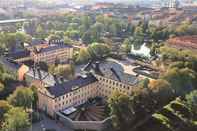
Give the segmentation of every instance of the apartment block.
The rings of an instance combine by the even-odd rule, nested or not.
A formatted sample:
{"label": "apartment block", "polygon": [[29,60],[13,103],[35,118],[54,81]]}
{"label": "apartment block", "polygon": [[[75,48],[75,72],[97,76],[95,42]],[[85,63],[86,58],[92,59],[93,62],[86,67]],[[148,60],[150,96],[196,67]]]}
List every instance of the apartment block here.
{"label": "apartment block", "polygon": [[137,77],[133,75],[122,72],[117,69],[122,69],[118,67],[116,68],[115,69],[116,64],[113,64],[113,62],[109,63],[104,63],[100,65],[93,65],[95,71],[87,71],[85,75],[82,75],[78,77],[73,80],[69,81],[59,84],[51,86],[39,88],[39,95],[38,105],[39,109],[45,112],[51,116],[54,117],[54,116],[56,112],[64,110],[71,107],[76,107],[84,103],[90,98],[101,97],[105,99],[106,99],[112,95],[115,91],[117,91],[124,94],[131,95],[132,91],[136,88],[136,84],[138,83],[138,77]]}
{"label": "apartment block", "polygon": [[39,50],[31,52],[31,57],[32,57],[34,62],[46,62],[48,64],[53,64],[57,61],[61,63],[67,62],[72,59],[73,54],[73,50],[72,46],[66,45],[56,45],[58,46],[54,45],[56,46],[50,46],[46,48],[43,48]]}
{"label": "apartment block", "polygon": [[37,63],[40,62],[45,62],[48,64],[53,64],[56,62],[65,63],[72,59],[73,53],[73,47],[70,45],[66,45],[63,43],[51,44],[47,41],[43,40],[33,39],[31,43],[30,44],[24,43],[25,49],[20,51],[17,51],[8,55],[8,58],[13,61],[19,63],[23,63],[27,61],[32,61]]}

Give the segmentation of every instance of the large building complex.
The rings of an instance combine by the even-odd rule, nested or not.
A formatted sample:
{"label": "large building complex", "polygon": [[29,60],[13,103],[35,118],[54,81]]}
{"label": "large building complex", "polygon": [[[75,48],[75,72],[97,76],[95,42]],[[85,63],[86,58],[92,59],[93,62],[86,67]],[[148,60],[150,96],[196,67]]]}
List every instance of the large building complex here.
{"label": "large building complex", "polygon": [[37,51],[33,51],[31,54],[32,57],[34,62],[38,62],[36,63],[43,61],[41,62],[46,62],[48,64],[53,64],[57,61],[61,63],[67,62],[72,59],[73,54],[73,50],[72,46],[66,45],[60,45],[56,46],[49,46],[51,47],[41,49]]}
{"label": "large building complex", "polygon": [[78,106],[86,102],[89,98],[93,98],[98,97],[107,98],[112,95],[113,92],[118,91],[124,94],[126,94],[130,95],[135,88],[136,84],[138,83],[139,77],[134,75],[125,73],[120,67],[112,61],[108,61],[103,63],[97,64],[99,63],[88,65],[85,70],[86,73],[82,75],[77,77],[73,80],[64,82],[60,84],[55,84],[57,85],[43,87],[39,88],[39,99],[38,103],[39,109],[43,110],[44,111],[48,114],[53,117],[55,116],[56,112],[62,111],[68,108]]}
{"label": "large building complex", "polygon": [[53,64],[57,61],[61,63],[63,63],[67,62],[72,59],[73,53],[73,47],[69,45],[64,45],[63,43],[53,44],[50,43],[44,40],[35,40],[37,39],[33,40],[31,44],[25,45],[25,50],[18,51],[9,55],[9,58],[14,61],[18,63],[23,63],[23,62],[31,60],[35,62],[35,63],[44,62],[48,64]]}

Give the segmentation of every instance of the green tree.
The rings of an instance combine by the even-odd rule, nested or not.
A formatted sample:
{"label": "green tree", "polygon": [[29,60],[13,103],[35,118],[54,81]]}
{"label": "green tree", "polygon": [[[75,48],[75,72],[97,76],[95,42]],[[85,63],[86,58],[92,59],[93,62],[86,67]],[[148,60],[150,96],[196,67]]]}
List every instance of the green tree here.
{"label": "green tree", "polygon": [[32,88],[24,88],[20,87],[22,88],[18,88],[14,91],[15,92],[8,97],[8,101],[11,105],[25,108],[26,109],[28,108],[32,108],[32,106],[34,99],[34,95],[32,90],[30,89]]}
{"label": "green tree", "polygon": [[129,97],[129,96],[122,94],[118,92],[114,92],[112,96],[111,95],[108,101],[109,105],[109,107],[111,112],[110,113],[113,117],[112,121],[113,123],[114,128],[119,130],[123,130],[128,129],[128,128],[132,122],[135,117],[134,118],[134,113],[135,113],[132,106],[132,102]]}
{"label": "green tree", "polygon": [[34,97],[33,101],[33,105],[32,105],[34,109],[37,109],[38,95],[38,89],[37,91],[38,87],[34,86],[31,86],[31,89],[33,93],[33,99]]}
{"label": "green tree", "polygon": [[25,42],[27,43],[31,43],[31,41],[32,39],[30,35],[24,33],[18,32],[17,32],[14,34],[15,36],[16,41],[20,41],[18,42],[23,43]]}
{"label": "green tree", "polygon": [[135,29],[134,34],[136,36],[144,36],[144,34],[143,27],[139,26],[138,25]]}
{"label": "green tree", "polygon": [[153,97],[155,101],[155,104],[157,104],[160,105],[158,104],[164,105],[168,103],[173,97],[174,99],[174,95],[173,91],[174,93],[173,89],[168,81],[161,79],[157,79],[159,80],[150,80],[149,85],[148,83],[148,87],[150,91],[150,93]]}
{"label": "green tree", "polygon": [[192,90],[195,86],[196,77],[196,73],[192,70],[187,68],[180,69],[176,68],[172,68],[168,70],[167,71],[162,78],[168,81],[171,85],[177,96],[178,95],[184,95],[188,92]]}
{"label": "green tree", "polygon": [[57,75],[65,77],[67,79],[73,79],[75,74],[75,70],[74,65],[70,64],[66,64],[68,65],[58,65],[58,66],[54,68],[54,74]]}
{"label": "green tree", "polygon": [[4,88],[5,88],[3,83],[0,82],[0,92],[4,90]]}
{"label": "green tree", "polygon": [[12,106],[8,104],[10,103],[6,102],[8,101],[0,100],[0,127],[1,129],[1,125],[4,119],[4,114],[8,112],[9,108],[10,110]]}
{"label": "green tree", "polygon": [[25,128],[29,127],[30,125],[28,114],[21,108],[17,107],[13,108],[11,108],[5,115],[5,121],[4,121],[2,130],[5,131],[23,131],[23,130],[25,131]]}
{"label": "green tree", "polygon": [[87,49],[88,48],[81,48],[78,55],[77,60],[77,62],[82,63],[88,62],[91,58],[91,57]]}
{"label": "green tree", "polygon": [[41,24],[39,24],[36,28],[36,36],[39,38],[43,38],[44,39],[46,35],[44,30]]}
{"label": "green tree", "polygon": [[62,38],[58,35],[54,34],[50,34],[47,39],[50,41],[53,40],[58,40]]}
{"label": "green tree", "polygon": [[187,34],[189,29],[191,25],[192,24],[188,21],[183,21],[176,29],[176,34],[179,35],[186,35]]}
{"label": "green tree", "polygon": [[101,35],[104,31],[104,25],[101,23],[98,22],[96,23],[95,24],[91,26],[90,31],[91,29],[91,35],[92,39],[94,42],[98,42],[100,40],[101,36]]}
{"label": "green tree", "polygon": [[69,37],[65,36],[64,37],[64,44],[68,45],[72,45],[73,43],[73,42]]}
{"label": "green tree", "polygon": [[110,49],[106,44],[100,43],[94,43],[88,46],[88,51],[91,57],[91,59],[102,59],[108,57],[110,53]]}
{"label": "green tree", "polygon": [[85,29],[86,30],[88,30],[92,24],[93,22],[92,18],[90,16],[86,15],[85,15],[81,17],[81,22]]}
{"label": "green tree", "polygon": [[129,39],[127,39],[129,38],[125,39],[122,45],[122,47],[123,51],[127,54],[130,53],[131,49],[131,43]]}
{"label": "green tree", "polygon": [[92,43],[93,39],[92,41],[91,32],[90,31],[86,31],[82,36],[82,39],[85,44],[89,44]]}
{"label": "green tree", "polygon": [[186,103],[188,107],[192,110],[193,113],[194,111],[194,115],[197,115],[197,90],[195,90],[193,91],[187,95],[186,96]]}
{"label": "green tree", "polygon": [[78,30],[67,30],[65,34],[67,36],[72,39],[77,40],[79,39],[80,33]]}
{"label": "green tree", "polygon": [[148,78],[144,78],[146,79],[141,80],[138,86],[142,88],[148,88],[148,85],[150,81]]}

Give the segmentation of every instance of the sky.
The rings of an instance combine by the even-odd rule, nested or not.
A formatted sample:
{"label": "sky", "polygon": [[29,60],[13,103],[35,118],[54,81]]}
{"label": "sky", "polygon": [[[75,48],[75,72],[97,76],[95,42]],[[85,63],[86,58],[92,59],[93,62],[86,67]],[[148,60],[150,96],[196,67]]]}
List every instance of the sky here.
{"label": "sky", "polygon": [[[159,1],[163,2],[167,0],[37,0],[39,1],[54,2],[61,2],[63,1],[66,2],[64,1],[69,2],[73,2],[83,4],[91,3],[98,2],[111,2],[118,3],[116,2],[125,3],[133,3],[137,2],[141,1],[139,2],[143,1],[147,3],[148,2],[155,1]],[[186,1],[188,0],[179,0],[181,2]],[[193,1],[197,1],[197,0],[193,0]]]}

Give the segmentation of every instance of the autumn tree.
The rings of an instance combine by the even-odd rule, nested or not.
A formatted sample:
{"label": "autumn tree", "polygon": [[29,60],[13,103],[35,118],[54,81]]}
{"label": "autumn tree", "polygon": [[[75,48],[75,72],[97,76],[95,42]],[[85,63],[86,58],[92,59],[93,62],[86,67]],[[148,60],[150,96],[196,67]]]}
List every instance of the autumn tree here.
{"label": "autumn tree", "polygon": [[174,99],[174,95],[173,91],[174,93],[173,89],[168,81],[161,79],[157,79],[159,80],[150,80],[149,85],[148,83],[148,87],[150,90],[150,96],[151,94],[155,101],[155,104],[159,104],[164,105],[168,103],[173,97]]}

